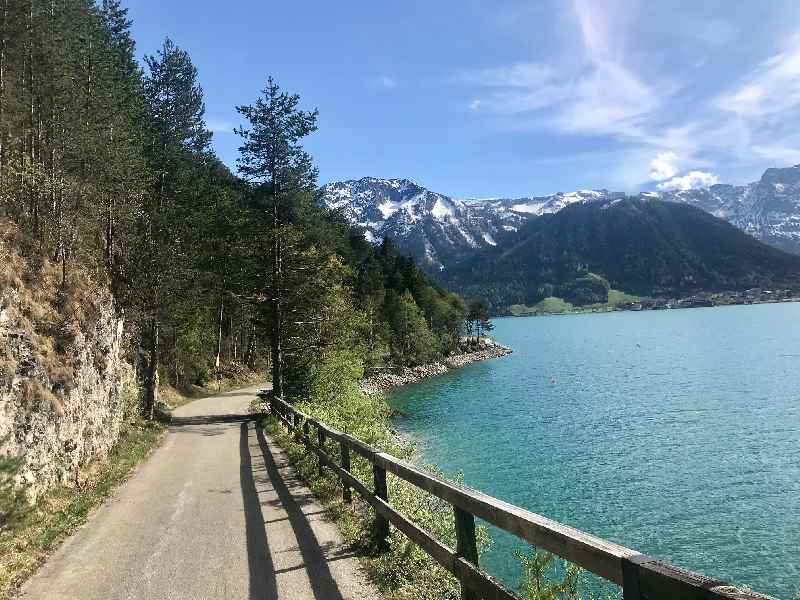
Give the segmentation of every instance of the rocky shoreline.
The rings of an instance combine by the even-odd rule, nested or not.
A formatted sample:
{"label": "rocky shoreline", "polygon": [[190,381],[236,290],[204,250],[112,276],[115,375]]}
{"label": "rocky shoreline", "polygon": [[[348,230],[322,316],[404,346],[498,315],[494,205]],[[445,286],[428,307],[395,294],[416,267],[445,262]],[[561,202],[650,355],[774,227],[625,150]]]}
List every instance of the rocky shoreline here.
{"label": "rocky shoreline", "polygon": [[462,367],[474,362],[505,356],[512,353],[512,349],[492,341],[483,341],[476,349],[473,345],[470,348],[439,361],[415,367],[407,367],[398,372],[390,372],[373,375],[360,381],[360,388],[369,395],[380,395],[400,386],[418,382],[431,377],[444,374],[450,370]]}

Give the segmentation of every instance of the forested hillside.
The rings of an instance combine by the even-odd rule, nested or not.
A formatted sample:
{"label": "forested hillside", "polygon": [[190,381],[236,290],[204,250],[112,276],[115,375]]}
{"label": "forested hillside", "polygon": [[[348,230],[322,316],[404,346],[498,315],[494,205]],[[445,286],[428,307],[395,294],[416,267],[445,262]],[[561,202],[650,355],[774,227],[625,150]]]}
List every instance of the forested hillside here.
{"label": "forested hillside", "polygon": [[[318,112],[302,109],[299,97],[283,92],[272,78],[240,106],[242,147],[237,176],[216,157],[209,144],[212,136],[204,120],[203,91],[189,53],[168,39],[139,65],[126,11],[118,0],[104,0],[99,7],[89,0],[5,2],[0,8],[0,211],[18,232],[15,250],[38,269],[58,269],[56,294],[67,289],[74,273],[86,273],[112,294],[117,312],[125,317],[129,356],[142,382],[142,412],[151,418],[158,400],[158,380],[179,386],[206,381],[228,363],[272,369],[276,393],[292,396],[309,389],[319,377],[357,378],[366,370],[393,364],[414,364],[454,350],[465,310],[460,300],[436,286],[388,243],[376,249],[337,214],[316,206],[316,170],[301,141],[317,128]],[[60,328],[71,324],[67,303],[62,304]],[[2,382],[10,389],[19,384],[19,373]]]}

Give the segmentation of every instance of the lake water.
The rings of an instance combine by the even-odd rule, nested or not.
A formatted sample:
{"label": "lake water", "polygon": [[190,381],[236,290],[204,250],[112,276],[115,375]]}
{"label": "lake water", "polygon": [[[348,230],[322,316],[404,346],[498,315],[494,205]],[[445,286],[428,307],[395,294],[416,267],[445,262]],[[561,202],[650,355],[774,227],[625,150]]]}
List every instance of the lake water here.
{"label": "lake water", "polygon": [[[421,461],[435,464],[450,475],[462,471],[466,484],[535,512],[672,563],[788,600],[800,591],[800,303],[659,311],[496,319],[495,339],[515,349],[511,356],[479,363],[394,392],[389,401],[403,413],[396,425],[419,443]],[[519,582],[519,562],[511,555],[517,539],[494,530],[495,545],[483,561],[487,569],[513,585]]]}

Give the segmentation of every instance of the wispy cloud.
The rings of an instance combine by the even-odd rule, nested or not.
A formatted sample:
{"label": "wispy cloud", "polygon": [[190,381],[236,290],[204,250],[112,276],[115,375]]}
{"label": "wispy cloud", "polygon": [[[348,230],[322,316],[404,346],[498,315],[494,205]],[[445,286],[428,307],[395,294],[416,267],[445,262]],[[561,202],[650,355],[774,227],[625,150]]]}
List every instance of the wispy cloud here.
{"label": "wispy cloud", "polygon": [[737,166],[767,161],[800,163],[800,126],[795,117],[800,105],[800,31],[782,41],[779,37],[773,50],[760,40],[763,59],[738,78],[697,79],[699,66],[741,37],[741,28],[726,18],[699,19],[695,13],[690,26],[669,34],[697,49],[683,52],[684,64],[672,64],[674,57],[664,46],[648,45],[647,37],[632,27],[637,1],[571,0],[570,17],[560,22],[565,29],[562,38],[571,41],[544,60],[518,62],[458,73],[450,82],[471,88],[466,103],[472,111],[503,120],[503,127],[593,138],[612,145],[627,159],[608,174],[627,187],[658,185],[659,189],[685,189],[716,184],[718,165]]}
{"label": "wispy cloud", "polygon": [[375,83],[379,86],[385,89],[391,89],[398,88],[399,84],[398,80],[392,77],[387,75],[383,75],[375,80]]}
{"label": "wispy cloud", "polygon": [[581,0],[572,0],[574,23],[581,45],[582,55],[576,65],[569,69],[535,62],[520,62],[510,65],[461,73],[453,79],[458,83],[476,85],[490,90],[471,101],[470,108],[503,115],[518,115],[535,112],[543,112],[543,122],[549,127],[566,132],[597,134],[642,135],[637,119],[658,107],[660,99],[651,86],[624,64],[620,57],[624,54],[619,46],[622,37],[612,17],[598,3]]}
{"label": "wispy cloud", "polygon": [[722,94],[715,99],[715,105],[722,110],[751,120],[785,112],[800,106],[800,36],[796,36],[791,41],[785,52],[776,55],[763,62],[735,88]]}
{"label": "wispy cloud", "polygon": [[224,119],[208,118],[206,121],[206,125],[209,130],[214,133],[219,134],[232,134],[235,126],[232,122]]}

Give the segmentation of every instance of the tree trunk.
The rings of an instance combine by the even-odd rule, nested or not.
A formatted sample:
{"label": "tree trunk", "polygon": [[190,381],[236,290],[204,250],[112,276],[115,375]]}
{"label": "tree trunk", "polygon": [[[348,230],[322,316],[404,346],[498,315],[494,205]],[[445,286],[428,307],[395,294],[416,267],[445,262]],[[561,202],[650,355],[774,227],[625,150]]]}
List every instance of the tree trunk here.
{"label": "tree trunk", "polygon": [[251,327],[251,330],[248,336],[247,346],[244,361],[247,366],[252,369],[254,368],[255,356],[257,340],[256,337],[256,328],[254,323]]}
{"label": "tree trunk", "polygon": [[221,297],[218,315],[218,325],[217,332],[218,332],[216,348],[215,367],[218,373],[220,368],[222,347],[223,327],[224,305],[224,301]]}
{"label": "tree trunk", "polygon": [[273,312],[271,338],[272,370],[272,383],[274,397],[284,399],[283,378],[282,325],[283,327],[281,277],[281,255],[282,249],[278,230],[279,226],[277,186],[273,183],[272,189],[273,199],[273,212],[272,233],[273,237],[272,260],[272,284],[271,297]]}
{"label": "tree trunk", "polygon": [[154,319],[152,324],[150,353],[147,377],[147,385],[144,410],[144,416],[149,420],[153,420],[155,413],[155,408],[158,398],[158,378],[159,356],[159,323],[157,319]]}

